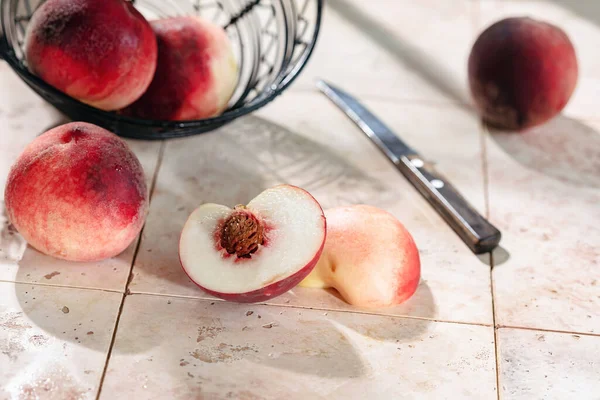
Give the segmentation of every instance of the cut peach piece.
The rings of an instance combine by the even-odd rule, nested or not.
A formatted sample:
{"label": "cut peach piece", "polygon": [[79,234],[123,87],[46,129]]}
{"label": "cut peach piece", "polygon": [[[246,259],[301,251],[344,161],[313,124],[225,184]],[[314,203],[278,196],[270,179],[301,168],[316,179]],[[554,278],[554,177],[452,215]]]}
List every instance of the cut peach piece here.
{"label": "cut peach piece", "polygon": [[391,214],[375,207],[364,205],[356,205],[325,210],[328,230],[324,252],[317,265],[309,276],[301,282],[299,286],[318,288],[335,288],[348,303],[356,306],[368,308],[377,307],[386,307],[402,303],[413,295],[420,281],[420,259],[418,250],[412,237],[403,225]]}
{"label": "cut peach piece", "polygon": [[230,207],[211,203],[201,205],[189,217],[182,230],[179,251],[182,267],[191,280],[206,292],[229,301],[242,302],[255,302],[268,300],[282,294],[295,286],[311,272],[322,253],[326,235],[326,223],[322,208],[316,200],[305,190],[289,185],[281,185],[263,191],[245,206]]}

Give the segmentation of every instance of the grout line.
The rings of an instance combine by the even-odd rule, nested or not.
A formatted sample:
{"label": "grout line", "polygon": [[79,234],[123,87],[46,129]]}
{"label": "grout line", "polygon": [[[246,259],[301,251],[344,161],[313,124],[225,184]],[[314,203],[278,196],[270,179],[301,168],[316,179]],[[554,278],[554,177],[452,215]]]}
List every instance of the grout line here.
{"label": "grout line", "polygon": [[121,290],[113,289],[96,288],[81,286],[73,286],[57,284],[35,282],[21,281],[0,280],[0,283],[10,283],[24,285],[29,285],[45,287],[62,288],[83,290],[98,291],[112,293],[123,293]]}
{"label": "grout line", "polygon": [[[101,394],[109,363],[114,346],[118,329],[126,298],[129,292],[129,285],[133,278],[133,270],[141,244],[143,232],[145,228],[145,223],[140,232],[138,240],[131,263],[128,276],[122,296],[115,322],[110,342],[100,380],[96,397],[96,400],[100,399]],[[150,187],[150,196],[149,194],[150,204],[154,193],[158,175],[164,155],[166,143],[165,140],[162,140],[158,155],[157,162]]]}
{"label": "grout line", "polygon": [[496,330],[503,329],[509,329],[522,330],[533,331],[553,333],[562,334],[566,334],[582,336],[595,337],[600,337],[600,333],[594,333],[584,332],[572,331],[558,330],[543,328],[524,327],[520,326],[502,325],[496,325]]}
{"label": "grout line", "polygon": [[[482,173],[484,193],[484,205],[486,217],[489,220],[491,213],[489,167],[489,159],[487,145],[487,131],[484,123],[480,119],[479,132],[481,152]],[[494,265],[494,259],[493,252],[488,253],[490,264],[490,271],[489,275],[490,283],[491,305],[493,326],[494,354],[495,361],[496,395],[498,400],[502,399],[501,398],[500,371],[500,362],[498,340],[496,320],[495,299],[495,291],[493,275]],[[480,33],[481,11],[481,0],[472,3],[473,11],[471,21],[475,39]]]}
{"label": "grout line", "polygon": [[[474,326],[493,327],[493,325],[489,323],[483,323],[459,321],[455,321],[415,316],[403,315],[385,314],[362,310],[349,310],[308,306],[285,304],[262,303],[244,303],[248,307],[263,306],[288,308],[295,309],[332,312],[356,314],[363,315],[367,315],[415,320],[435,322],[451,324]],[[134,293],[128,293],[128,295],[136,295],[162,297],[179,299],[192,300],[207,302],[227,304],[236,304],[243,305],[240,303],[231,303],[218,298],[204,298],[181,295],[136,292]]]}
{"label": "grout line", "polygon": [[[495,298],[495,289],[493,276],[494,264],[494,259],[493,252],[489,252],[490,266],[490,281],[491,301],[492,315],[494,330],[494,346],[496,370],[496,378],[497,398],[500,400],[500,393],[501,389],[500,382],[500,361],[496,321]],[[480,125],[480,135],[482,155],[482,166],[484,185],[484,194],[486,218],[490,219],[491,210],[489,188],[489,160],[487,150],[487,130],[483,122]]]}
{"label": "grout line", "polygon": [[494,260],[493,253],[490,253],[490,279],[491,297],[492,315],[494,327],[493,331],[494,333],[494,344],[496,367],[496,380],[497,392],[498,400],[500,400],[500,393],[501,389],[500,382],[500,358],[498,342],[498,327],[496,324],[495,299],[495,287],[493,278]]}

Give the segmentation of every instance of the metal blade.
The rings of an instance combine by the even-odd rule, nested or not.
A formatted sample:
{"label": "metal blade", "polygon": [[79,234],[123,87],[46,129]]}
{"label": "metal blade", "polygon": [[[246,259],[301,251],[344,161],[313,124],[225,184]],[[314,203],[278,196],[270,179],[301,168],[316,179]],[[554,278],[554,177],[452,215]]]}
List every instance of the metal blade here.
{"label": "metal blade", "polygon": [[356,124],[386,155],[390,160],[397,164],[402,156],[416,154],[416,152],[394,134],[392,130],[385,125],[381,120],[374,115],[356,99],[342,90],[322,80],[317,82],[317,87],[341,109],[349,118],[353,120]]}

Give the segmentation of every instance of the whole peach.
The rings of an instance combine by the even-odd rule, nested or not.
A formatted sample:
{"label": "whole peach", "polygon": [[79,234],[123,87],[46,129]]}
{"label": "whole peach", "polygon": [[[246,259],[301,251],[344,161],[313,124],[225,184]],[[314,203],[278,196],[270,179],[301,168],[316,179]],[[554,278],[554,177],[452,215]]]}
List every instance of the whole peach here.
{"label": "whole peach", "polygon": [[237,84],[237,66],[230,42],[225,32],[221,27],[201,18],[189,16],[167,18],[150,22],[158,39],[158,60],[156,74],[148,89],[141,98],[122,113],[144,119],[169,120],[189,120],[207,118],[221,114],[227,106]]}
{"label": "whole peach", "polygon": [[94,125],[78,122],[74,122],[51,129],[37,138],[27,146],[11,168],[5,191],[5,203],[10,221],[29,244],[38,250],[53,257],[74,261],[96,261],[117,255],[130,245],[142,228],[148,210],[148,195],[142,166],[123,140],[112,133]]}
{"label": "whole peach", "polygon": [[525,17],[514,17],[498,21],[483,31],[474,44],[468,62],[468,71],[470,88],[476,106],[485,121],[491,125],[502,129],[521,130],[542,124],[557,115],[567,104],[576,86],[578,75],[578,67],[574,47],[563,30],[551,24]]}
{"label": "whole peach", "polygon": [[326,288],[334,287],[348,303],[365,308],[384,307],[400,304],[413,295],[420,281],[420,259],[418,250],[412,237],[405,227],[391,214],[378,208],[366,205],[349,206],[333,208],[325,211],[327,223],[327,236],[322,257],[311,273],[300,285],[305,287]]}
{"label": "whole peach", "polygon": [[47,83],[82,102],[104,110],[118,110],[132,103],[142,95],[149,85],[156,69],[157,49],[156,39],[149,24],[130,2],[123,0],[47,0],[35,11],[27,29],[25,45],[26,58],[29,69]]}

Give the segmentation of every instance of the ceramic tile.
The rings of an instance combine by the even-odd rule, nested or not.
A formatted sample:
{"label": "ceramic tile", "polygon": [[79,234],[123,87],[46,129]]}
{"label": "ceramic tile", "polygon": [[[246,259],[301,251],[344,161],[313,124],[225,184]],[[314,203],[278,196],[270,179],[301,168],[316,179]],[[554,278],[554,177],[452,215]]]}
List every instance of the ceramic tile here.
{"label": "ceramic tile", "polygon": [[316,78],[330,79],[343,86],[350,87],[360,95],[398,99],[440,102],[470,102],[466,86],[466,62],[474,37],[473,13],[477,2],[466,0],[449,1],[441,0],[416,1],[402,0],[378,0],[366,2],[357,0],[326,1],[321,31],[314,53],[302,74],[294,85],[294,89],[312,89]]}
{"label": "ceramic tile", "polygon": [[600,370],[598,366],[598,354],[600,354],[600,337],[524,330],[498,329],[500,399],[567,399],[596,400],[600,391]]}
{"label": "ceramic tile", "polygon": [[600,232],[597,222],[600,216],[600,124],[580,122],[566,117],[561,117],[546,125],[521,134],[494,132],[487,136],[490,206],[491,219],[504,231],[503,251],[496,256],[498,265],[493,270],[495,293],[496,323],[503,325],[594,333],[600,333],[600,280],[598,276]]}
{"label": "ceramic tile", "polygon": [[600,39],[600,3],[592,1],[553,0],[522,0],[518,1],[486,0],[480,2],[480,30],[501,19],[510,16],[528,16],[555,24],[565,31],[572,41],[576,51],[579,65],[579,78],[577,87],[570,101],[565,109],[565,115],[578,118],[597,118],[596,98],[600,88],[600,55],[597,50],[597,44]]}
{"label": "ceramic tile", "polygon": [[[429,205],[349,120],[321,95],[293,93],[286,95],[254,116],[242,119],[211,134],[168,142],[158,179],[152,206],[134,269],[134,277],[129,287],[132,292],[169,294],[182,296],[207,297],[204,293],[194,286],[181,270],[177,252],[180,230],[190,212],[203,202],[215,202],[230,205],[245,203],[265,188],[283,182],[307,188],[326,208],[345,204],[366,203],[381,207],[395,214],[411,231],[421,252],[423,277],[419,290],[411,302],[396,308],[376,312],[395,315],[409,315],[436,319],[482,323],[492,323],[489,267],[476,258]],[[477,121],[467,112],[455,107],[437,108],[407,104],[399,114],[396,104],[376,101],[368,104],[408,141],[437,163],[438,167],[480,211],[484,212],[483,184],[478,126]],[[288,304],[329,309],[348,309],[333,293],[298,289],[286,296],[272,300],[273,304]]]}
{"label": "ceramic tile", "polygon": [[314,311],[262,306],[252,306],[192,299],[171,299],[161,296],[132,295],[127,297],[101,395],[102,399],[122,398],[223,399],[303,399],[307,398],[330,399],[398,398],[407,394],[424,399],[437,399],[452,393],[464,398],[495,398],[495,366],[492,328],[375,316],[359,316],[348,313]]}
{"label": "ceramic tile", "polygon": [[[6,217],[3,200],[4,190],[9,169],[26,145],[38,135],[51,128],[69,121],[34,93],[4,64],[0,66],[0,88],[3,93],[16,93],[16,95],[0,96],[0,123],[8,129],[0,136],[0,280],[108,289],[123,291],[128,276],[137,240],[124,252],[115,258],[97,263],[70,263],[46,256],[27,246],[22,237],[14,232]],[[128,140],[130,146],[142,163],[149,184],[152,179],[158,158],[160,143]]]}
{"label": "ceramic tile", "polygon": [[95,399],[121,298],[121,294],[78,289],[45,287],[37,285],[6,283],[0,283],[0,399]]}

